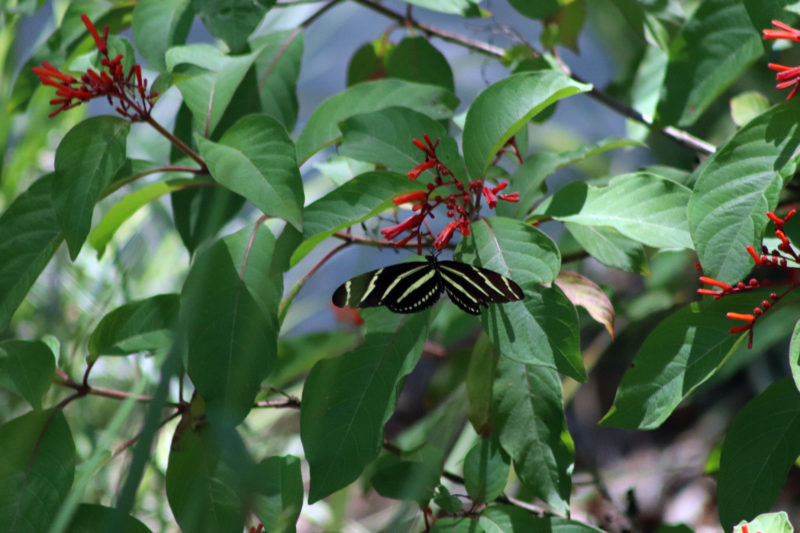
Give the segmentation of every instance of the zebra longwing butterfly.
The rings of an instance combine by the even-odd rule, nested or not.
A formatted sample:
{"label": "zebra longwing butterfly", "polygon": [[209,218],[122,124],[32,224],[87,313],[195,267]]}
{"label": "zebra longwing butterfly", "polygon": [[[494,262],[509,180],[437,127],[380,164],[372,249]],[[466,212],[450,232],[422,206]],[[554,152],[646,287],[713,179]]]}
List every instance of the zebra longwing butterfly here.
{"label": "zebra longwing butterfly", "polygon": [[481,314],[481,307],[491,303],[501,303],[521,300],[524,295],[520,287],[511,279],[493,271],[456,261],[440,261],[429,255],[426,262],[409,262],[386,267],[357,276],[340,286],[333,294],[331,302],[338,307],[353,307],[357,308],[383,306],[396,313],[409,313],[421,311],[433,305],[444,290],[457,306],[468,313],[475,315]]}

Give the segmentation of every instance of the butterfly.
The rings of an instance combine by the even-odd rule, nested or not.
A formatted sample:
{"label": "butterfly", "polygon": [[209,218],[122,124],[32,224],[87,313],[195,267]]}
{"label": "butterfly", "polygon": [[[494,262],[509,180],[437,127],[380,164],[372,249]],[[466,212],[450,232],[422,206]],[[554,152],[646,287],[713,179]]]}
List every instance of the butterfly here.
{"label": "butterfly", "polygon": [[481,307],[493,303],[502,303],[521,300],[524,296],[522,289],[512,280],[496,272],[457,261],[439,261],[429,254],[426,262],[410,262],[393,265],[359,275],[341,285],[333,294],[332,303],[338,307],[353,307],[357,308],[383,306],[396,313],[411,313],[421,311],[435,304],[444,290],[457,306],[469,314],[477,315],[481,313]]}

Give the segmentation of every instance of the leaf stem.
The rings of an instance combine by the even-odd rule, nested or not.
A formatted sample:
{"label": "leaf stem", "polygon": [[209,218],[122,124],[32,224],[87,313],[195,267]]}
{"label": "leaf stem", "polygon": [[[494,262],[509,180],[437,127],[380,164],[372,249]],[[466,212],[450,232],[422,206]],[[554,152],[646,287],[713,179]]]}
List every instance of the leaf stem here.
{"label": "leaf stem", "polygon": [[167,130],[151,116],[148,115],[145,121],[171,142],[179,149],[195,161],[201,166],[200,170],[194,170],[195,173],[202,174],[208,174],[208,169],[205,162],[200,155],[193,150],[176,136]]}

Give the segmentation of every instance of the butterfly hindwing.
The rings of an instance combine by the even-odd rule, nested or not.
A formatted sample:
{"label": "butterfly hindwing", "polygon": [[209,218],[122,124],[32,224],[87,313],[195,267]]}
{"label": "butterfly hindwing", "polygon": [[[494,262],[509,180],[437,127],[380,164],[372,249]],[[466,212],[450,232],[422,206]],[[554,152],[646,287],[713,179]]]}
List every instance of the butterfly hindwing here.
{"label": "butterfly hindwing", "polygon": [[491,303],[502,303],[523,299],[523,292],[513,280],[493,271],[454,261],[438,261],[432,256],[427,256],[428,262],[412,262],[389,266],[357,276],[340,286],[332,296],[333,304],[340,307],[347,306],[357,308],[383,306],[396,313],[410,313],[423,310],[435,304],[444,289],[457,306],[468,313],[476,315],[481,313],[481,307]]}

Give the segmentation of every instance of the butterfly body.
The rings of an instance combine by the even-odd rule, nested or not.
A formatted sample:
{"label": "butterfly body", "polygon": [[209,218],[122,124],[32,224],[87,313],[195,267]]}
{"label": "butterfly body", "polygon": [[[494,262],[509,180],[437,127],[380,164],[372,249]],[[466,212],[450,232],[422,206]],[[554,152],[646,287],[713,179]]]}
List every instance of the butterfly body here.
{"label": "butterfly body", "polygon": [[409,262],[386,267],[357,276],[340,286],[333,294],[332,303],[339,307],[364,307],[385,306],[395,313],[409,313],[421,311],[435,304],[444,291],[459,308],[475,316],[489,303],[503,303],[523,299],[523,293],[520,287],[512,280],[496,272],[456,261],[438,261],[434,256],[427,256],[427,262]]}

